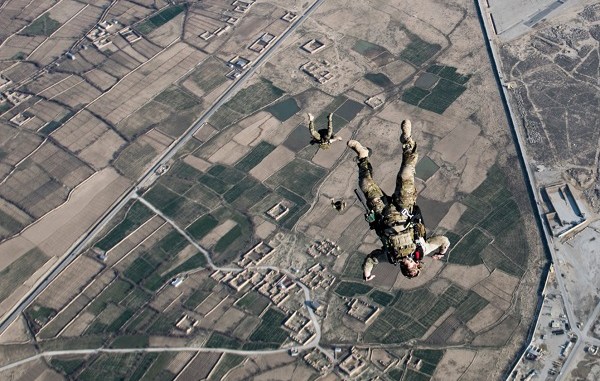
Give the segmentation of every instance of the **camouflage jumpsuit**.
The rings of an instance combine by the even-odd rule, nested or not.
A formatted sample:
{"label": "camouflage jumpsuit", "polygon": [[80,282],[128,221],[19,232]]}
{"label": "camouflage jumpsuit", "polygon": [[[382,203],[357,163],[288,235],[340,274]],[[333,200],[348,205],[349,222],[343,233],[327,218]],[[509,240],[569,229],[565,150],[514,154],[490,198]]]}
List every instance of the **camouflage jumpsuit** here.
{"label": "camouflage jumpsuit", "polygon": [[[403,158],[401,166],[396,178],[396,188],[392,196],[391,203],[387,202],[387,197],[372,178],[372,169],[367,157],[358,160],[359,176],[359,185],[367,201],[367,206],[375,215],[375,220],[379,222],[375,229],[383,244],[383,252],[379,251],[374,255],[367,256],[363,265],[365,279],[370,279],[372,268],[378,263],[377,254],[385,253],[390,260],[395,261],[414,252],[417,248],[415,236],[425,237],[425,225],[408,223],[409,215],[413,214],[415,208],[417,195],[415,184],[415,167],[418,160],[417,146],[412,137],[403,135]],[[443,236],[435,236],[422,243],[425,256],[437,250],[444,253],[449,245],[449,240]]]}
{"label": "camouflage jumpsuit", "polygon": [[312,139],[311,143],[318,144],[321,149],[328,149],[333,141],[334,137],[333,132],[333,127],[332,122],[333,114],[328,114],[328,122],[327,129],[316,130],[313,119],[309,120],[309,131],[311,135]]}

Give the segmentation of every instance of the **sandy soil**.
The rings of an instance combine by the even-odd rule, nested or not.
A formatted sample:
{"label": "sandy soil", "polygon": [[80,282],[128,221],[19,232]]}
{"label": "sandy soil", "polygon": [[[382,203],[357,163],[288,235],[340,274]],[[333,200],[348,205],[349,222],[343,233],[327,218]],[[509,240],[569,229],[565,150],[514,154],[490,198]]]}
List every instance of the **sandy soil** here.
{"label": "sandy soil", "polygon": [[466,211],[467,207],[459,202],[457,202],[452,205],[447,213],[443,218],[438,225],[438,227],[446,229],[449,231],[451,231],[455,228],[463,213]]}
{"label": "sandy soil", "polygon": [[332,168],[336,164],[339,159],[347,150],[346,143],[351,137],[351,133],[348,128],[343,128],[334,136],[342,138],[342,140],[333,143],[328,150],[319,149],[312,159],[313,163],[321,166],[327,168]]}
{"label": "sandy soil", "polygon": [[489,304],[485,307],[467,323],[467,327],[476,333],[489,326],[497,322],[500,317],[504,314],[504,311],[495,307],[493,304]]}
{"label": "sandy soil", "polygon": [[221,163],[231,165],[235,164],[238,160],[242,158],[246,153],[250,151],[251,147],[244,146],[239,144],[234,141],[230,141],[222,147],[216,152],[211,156],[207,159],[213,163]]}
{"label": "sandy soil", "polygon": [[205,172],[210,168],[211,164],[202,159],[199,158],[192,155],[187,155],[183,160],[185,163],[189,165],[202,172]]}
{"label": "sandy soil", "polygon": [[76,296],[79,292],[103,267],[100,263],[86,256],[80,256],[64,270],[60,277],[54,280],[38,298],[39,303],[47,307],[53,308],[58,311]]}
{"label": "sandy soil", "polygon": [[470,123],[462,123],[455,128],[448,134],[434,145],[433,149],[441,154],[443,159],[444,160],[450,163],[454,163],[465,154],[481,131],[479,127]]}
{"label": "sandy soil", "polygon": [[282,145],[277,147],[249,172],[249,173],[260,181],[264,181],[295,158],[295,154],[290,150]]}
{"label": "sandy soil", "polygon": [[255,225],[256,223],[255,233],[258,237],[264,240],[265,239],[271,235],[277,228],[277,226],[270,222],[261,218],[255,218]]}
{"label": "sandy soil", "polygon": [[178,374],[188,363],[191,359],[197,356],[197,354],[186,352],[179,352],[175,357],[165,368],[174,374]]}
{"label": "sandy soil", "polygon": [[477,352],[461,349],[448,349],[439,363],[433,376],[432,380],[448,381],[459,380],[463,374],[471,364]]}
{"label": "sandy soil", "polygon": [[0,344],[28,342],[31,338],[24,317],[21,315],[16,319],[11,324],[5,331],[0,334]]}
{"label": "sandy soil", "polygon": [[441,276],[457,284],[466,289],[469,289],[489,276],[489,272],[483,264],[476,266],[465,266],[453,264],[448,264],[440,275]]}
{"label": "sandy soil", "polygon": [[218,241],[221,238],[228,232],[238,224],[231,219],[227,220],[210,231],[200,242],[200,246],[207,248],[214,246]]}

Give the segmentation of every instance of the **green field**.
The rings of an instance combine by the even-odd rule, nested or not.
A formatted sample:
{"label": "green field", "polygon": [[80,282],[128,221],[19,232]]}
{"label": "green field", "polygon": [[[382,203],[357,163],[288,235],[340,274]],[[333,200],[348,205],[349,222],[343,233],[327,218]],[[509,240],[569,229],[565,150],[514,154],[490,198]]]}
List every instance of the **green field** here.
{"label": "green field", "polygon": [[242,172],[237,169],[219,164],[215,164],[209,169],[207,173],[213,176],[230,185],[234,185],[238,183],[246,177],[246,174]]}
{"label": "green field", "polygon": [[235,168],[236,168],[244,172],[248,172],[257,165],[269,154],[275,149],[275,146],[267,142],[262,141],[254,147],[241,159],[235,164]]}
{"label": "green field", "polygon": [[77,379],[83,381],[102,381],[110,379],[127,379],[127,376],[130,371],[135,365],[138,354],[121,354],[117,355],[109,354],[100,354],[84,371],[80,373]]}
{"label": "green field", "polygon": [[483,220],[479,226],[483,229],[495,236],[499,236],[506,230],[515,225],[519,225],[521,221],[519,207],[513,199],[510,199],[509,201],[499,206]]}
{"label": "green field", "polygon": [[347,282],[343,281],[336,287],[335,291],[338,295],[348,297],[353,297],[357,295],[363,295],[368,293],[372,288],[368,286],[363,283]]}
{"label": "green field", "polygon": [[275,86],[268,80],[263,79],[258,82],[238,92],[231,100],[226,103],[226,107],[227,107],[241,114],[246,115],[255,112],[271,103],[282,96],[285,92],[283,90]]}
{"label": "green field", "polygon": [[226,183],[222,180],[209,174],[204,174],[199,181],[204,185],[213,191],[217,194],[223,194],[233,186]]}
{"label": "green field", "polygon": [[452,263],[473,266],[483,263],[482,262],[480,255],[487,246],[488,244],[492,242],[492,239],[486,235],[480,230],[475,228],[465,235],[462,239],[451,251],[448,261]]}
{"label": "green field", "polygon": [[375,302],[383,306],[386,306],[390,304],[394,298],[394,296],[382,291],[376,290],[374,290],[370,295],[371,299]]}
{"label": "green field", "polygon": [[198,253],[188,259],[174,269],[170,271],[163,276],[163,279],[167,280],[172,278],[179,274],[204,267],[206,264],[206,258],[203,253]]}
{"label": "green field", "polygon": [[218,220],[210,214],[208,214],[199,218],[186,228],[186,230],[193,238],[197,240],[201,240],[205,236],[214,228],[219,224]]}
{"label": "green field", "polygon": [[272,192],[270,189],[251,177],[248,177],[233,188],[224,195],[224,199],[237,209],[242,211],[246,211],[256,204]]}
{"label": "green field", "polygon": [[211,56],[198,66],[198,67],[190,76],[194,83],[204,91],[209,93],[224,83],[228,80],[225,76],[230,70],[226,65],[226,64]]}
{"label": "green field", "polygon": [[249,338],[250,341],[257,342],[263,342],[274,343],[281,345],[287,338],[287,333],[281,327],[286,318],[286,317],[283,313],[273,309],[274,308],[269,308],[262,317],[262,320],[260,324]]}
{"label": "green field", "polygon": [[431,93],[420,102],[418,106],[422,108],[436,113],[441,114],[466,90],[466,87],[455,83],[445,79],[440,79],[436,85],[431,91]]}
{"label": "green field", "polygon": [[394,84],[385,74],[381,73],[368,73],[364,75],[365,79],[380,87],[385,88],[393,86]]}
{"label": "green field", "polygon": [[270,303],[268,299],[262,295],[255,291],[250,291],[235,303],[237,306],[253,314],[254,315],[259,316]]}
{"label": "green field", "polygon": [[21,284],[24,282],[45,263],[50,259],[40,250],[36,248],[30,250],[5,268],[0,273],[0,302],[8,296],[15,290],[16,286]]}
{"label": "green field", "polygon": [[472,318],[488,304],[487,300],[480,296],[476,293],[470,290],[469,294],[461,304],[459,304],[454,314],[460,320],[465,323],[466,323]]}
{"label": "green field", "polygon": [[243,236],[242,228],[238,224],[230,230],[222,237],[218,240],[214,247],[214,251],[217,253],[221,253],[225,251],[231,244],[239,238]]}
{"label": "green field", "polygon": [[301,109],[294,98],[289,98],[268,107],[267,111],[269,112],[276,118],[280,121],[283,122],[287,120],[297,113]]}
{"label": "green field", "polygon": [[208,340],[205,345],[208,348],[220,348],[237,349],[241,348],[242,343],[238,340],[222,334],[217,332],[213,332]]}
{"label": "green field", "polygon": [[267,80],[261,79],[260,81],[240,91],[224,105],[210,118],[209,123],[217,129],[221,130],[247,115],[255,112],[272,103],[283,95],[284,91],[277,87]]}
{"label": "green field", "polygon": [[413,105],[418,106],[420,101],[424,99],[430,92],[426,90],[416,87],[412,87],[403,92],[401,99],[405,102]]}
{"label": "green field", "polygon": [[345,267],[343,271],[343,276],[346,278],[351,278],[359,280],[362,280],[363,276],[362,264],[364,263],[365,255],[357,252],[352,254],[350,258],[346,261]]}
{"label": "green field", "polygon": [[222,105],[209,119],[209,124],[218,130],[222,130],[237,121],[243,118],[245,115],[231,109],[226,105]]}
{"label": "green field", "polygon": [[243,362],[245,358],[244,356],[226,353],[221,358],[210,375],[209,380],[214,381],[222,380],[223,376],[231,370]]}
{"label": "green field", "polygon": [[141,257],[135,259],[129,267],[124,271],[124,275],[136,284],[139,283],[154,271],[155,266],[149,263],[148,261]]}
{"label": "green field", "polygon": [[61,25],[59,22],[51,18],[48,13],[44,13],[44,14],[36,19],[19,33],[30,36],[49,36],[53,34]]}
{"label": "green field", "polygon": [[137,31],[145,35],[149,33],[155,29],[165,24],[172,19],[185,10],[185,5],[174,5],[163,9],[159,12],[148,19],[142,22],[135,27]]}
{"label": "green field", "polygon": [[66,376],[72,377],[72,375],[78,371],[86,361],[82,359],[62,360],[58,358],[54,359],[54,358],[50,361],[50,365],[61,373]]}
{"label": "green field", "polygon": [[3,229],[7,231],[4,236],[8,236],[21,231],[25,224],[23,224],[11,216],[1,210],[0,211],[0,225]]}
{"label": "green field", "polygon": [[105,288],[94,300],[89,306],[88,310],[94,314],[99,314],[103,310],[104,310],[109,303],[117,304],[123,300],[131,290],[133,286],[127,282],[119,279],[117,279],[112,283]]}
{"label": "green field", "polygon": [[451,66],[437,65],[431,65],[426,71],[437,75],[442,78],[447,79],[458,84],[462,84],[463,85],[467,83],[471,76],[469,75],[464,75],[457,73],[456,68]]}
{"label": "green field", "polygon": [[172,86],[158,94],[154,99],[154,101],[161,103],[170,107],[176,111],[186,110],[198,105],[200,103],[196,97],[189,93],[176,86]]}
{"label": "green field", "polygon": [[213,191],[204,185],[199,183],[197,183],[185,193],[185,197],[193,200],[211,210],[217,207],[221,204],[221,200],[219,196]]}
{"label": "green field", "polygon": [[182,161],[179,161],[165,174],[169,177],[173,177],[186,180],[193,182],[197,182],[202,176],[202,172],[198,171],[198,170]]}
{"label": "green field", "polygon": [[157,154],[157,152],[154,147],[147,143],[143,143],[136,141],[121,151],[117,158],[113,163],[116,169],[125,176],[131,179],[137,179],[142,174],[143,170],[152,160]]}
{"label": "green field", "polygon": [[157,358],[159,357],[159,353],[148,353],[143,355],[137,366],[133,372],[129,377],[128,381],[136,381],[140,380],[143,376],[149,369]]}
{"label": "green field", "polygon": [[190,310],[194,310],[196,308],[210,295],[210,291],[200,290],[195,290],[183,303],[184,307]]}
{"label": "green field", "polygon": [[132,232],[152,217],[153,215],[152,211],[139,202],[135,202],[129,209],[124,219],[107,234],[98,242],[97,242],[95,246],[106,251],[110,249]]}
{"label": "green field", "polygon": [[274,188],[276,188],[281,185],[302,197],[309,197],[311,194],[313,189],[322,179],[327,174],[326,170],[307,161],[296,158],[270,177],[266,182]]}
{"label": "green field", "polygon": [[441,49],[441,45],[429,43],[421,39],[415,35],[411,35],[411,41],[406,47],[400,54],[400,58],[418,67],[430,59]]}

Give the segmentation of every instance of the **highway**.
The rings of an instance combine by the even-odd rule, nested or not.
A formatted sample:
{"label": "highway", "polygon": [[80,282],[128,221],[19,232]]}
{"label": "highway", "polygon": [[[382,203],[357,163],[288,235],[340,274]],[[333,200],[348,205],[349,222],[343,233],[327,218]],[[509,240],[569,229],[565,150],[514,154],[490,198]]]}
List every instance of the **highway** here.
{"label": "highway", "polygon": [[0,333],[2,333],[45,288],[90,244],[95,237],[122,208],[133,198],[137,196],[138,190],[142,187],[150,185],[154,179],[156,170],[170,160],[180,150],[220,107],[239,91],[242,87],[283,42],[287,38],[322,4],[324,0],[316,0],[310,7],[306,9],[274,43],[268,47],[255,63],[236,81],[231,84],[225,91],[213,104],[181,137],[176,140],[156,159],[154,164],[139,178],[129,191],[122,196],[99,220],[93,227],[81,237],[69,248],[68,253],[55,264],[10,311],[6,313],[0,324]]}
{"label": "highway", "polygon": [[542,240],[545,248],[550,254],[557,275],[556,279],[563,299],[567,317],[573,332],[577,335],[578,339],[573,348],[570,355],[566,360],[556,380],[560,380],[567,374],[571,364],[582,344],[585,341],[598,345],[600,340],[587,336],[587,331],[594,318],[600,310],[600,305],[596,307],[594,312],[586,323],[583,332],[577,326],[577,321],[566,288],[560,267],[558,255],[550,243],[552,234],[541,218],[545,212],[540,208],[544,201],[539,197],[538,189],[525,148],[525,144],[517,121],[519,117],[514,112],[509,101],[509,97],[502,69],[501,61],[496,49],[493,30],[487,9],[483,1],[478,0],[477,4],[485,34],[486,43],[491,54],[490,59],[495,73],[503,104],[507,113],[509,124],[516,142],[515,147],[521,162],[530,197],[536,213],[536,220],[541,230]]}

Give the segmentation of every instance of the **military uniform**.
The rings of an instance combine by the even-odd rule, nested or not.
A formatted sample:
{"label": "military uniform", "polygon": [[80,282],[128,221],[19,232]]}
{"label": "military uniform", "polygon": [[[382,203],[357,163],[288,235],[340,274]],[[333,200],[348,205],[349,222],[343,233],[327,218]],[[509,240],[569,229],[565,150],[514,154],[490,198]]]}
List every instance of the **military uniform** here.
{"label": "military uniform", "polygon": [[328,149],[333,142],[339,140],[339,138],[336,138],[333,134],[333,127],[332,122],[333,114],[330,113],[328,116],[328,122],[327,129],[322,129],[317,131],[314,124],[314,119],[310,113],[309,116],[309,122],[308,126],[312,139],[310,144],[319,144],[320,149]]}
{"label": "military uniform", "polygon": [[[383,252],[390,262],[397,264],[403,257],[411,256],[417,261],[421,260],[423,256],[430,254],[437,250],[441,254],[445,253],[449,246],[449,240],[442,236],[437,236],[426,239],[426,231],[416,203],[417,193],[415,185],[415,167],[418,160],[417,144],[412,140],[410,121],[403,121],[401,139],[403,151],[403,158],[401,166],[396,178],[396,188],[390,200],[372,178],[372,168],[368,160],[368,150],[355,140],[347,143],[358,154],[359,186],[366,199],[366,205],[370,212],[370,225],[376,232],[382,242]],[[362,267],[367,280],[371,278],[371,271],[378,262],[378,253],[368,255]]]}

